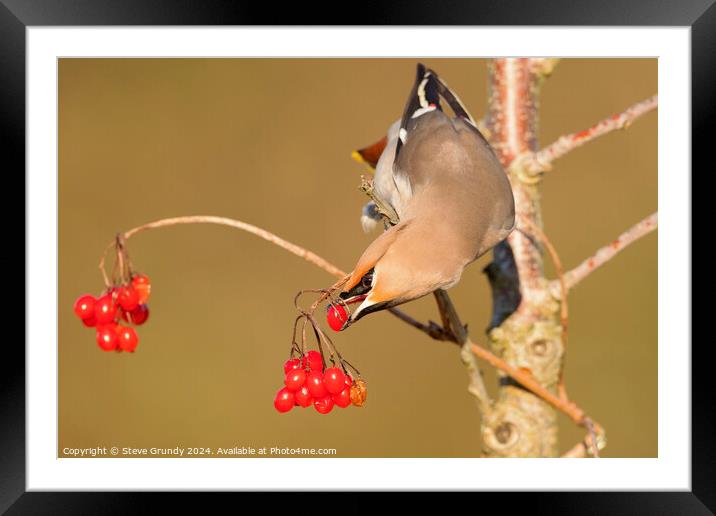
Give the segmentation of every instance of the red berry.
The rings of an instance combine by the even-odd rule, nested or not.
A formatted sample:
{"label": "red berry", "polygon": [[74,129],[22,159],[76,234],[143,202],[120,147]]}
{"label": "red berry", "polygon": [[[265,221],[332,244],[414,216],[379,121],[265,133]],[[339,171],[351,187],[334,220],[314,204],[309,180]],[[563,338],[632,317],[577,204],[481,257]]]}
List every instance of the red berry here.
{"label": "red berry", "polygon": [[304,385],[297,391],[294,394],[296,404],[304,408],[305,408],[311,405],[313,401],[313,399],[307,387]]}
{"label": "red berry", "polygon": [[92,327],[96,326],[96,320],[93,314],[91,316],[85,319],[82,319],[82,323],[87,327]]}
{"label": "red berry", "polygon": [[340,331],[348,320],[348,316],[345,308],[341,305],[331,305],[333,304],[327,306],[327,322],[330,327],[336,332]]}
{"label": "red berry", "polygon": [[279,390],[274,400],[274,406],[276,410],[282,413],[288,412],[292,409],[295,404],[294,394],[286,388],[282,388],[284,389]]}
{"label": "red berry", "polygon": [[111,351],[117,348],[119,339],[115,328],[112,324],[98,327],[97,329],[96,338],[98,346],[105,351]]}
{"label": "red berry", "polygon": [[132,285],[133,289],[137,292],[138,296],[138,302],[141,304],[145,304],[150,296],[151,289],[151,285],[148,277],[142,274],[138,274],[132,277]]}
{"label": "red berry", "polygon": [[136,348],[138,343],[138,337],[134,329],[119,325],[117,327],[118,344],[120,349],[123,351],[133,352]]}
{"label": "red berry", "polygon": [[134,310],[139,304],[139,294],[132,287],[126,286],[122,286],[118,291],[117,301],[124,311],[130,312]]}
{"label": "red berry", "polygon": [[342,408],[345,408],[351,404],[350,391],[350,387],[346,387],[338,393],[330,395],[332,399],[336,405]]}
{"label": "red berry", "polygon": [[333,408],[334,402],[330,395],[326,395],[326,396],[318,398],[314,400],[314,407],[318,412],[322,414],[326,414],[330,412]]}
{"label": "red berry", "polygon": [[285,383],[287,389],[293,392],[299,390],[304,384],[306,380],[306,371],[302,369],[298,368],[299,369],[292,370],[287,373],[284,383]]}
{"label": "red berry", "polygon": [[327,391],[332,394],[340,393],[345,387],[345,375],[340,369],[336,367],[332,367],[325,370],[324,375],[324,381]]}
{"label": "red berry", "polygon": [[307,376],[306,381],[306,385],[311,396],[315,398],[320,398],[325,397],[328,393],[323,378],[323,374],[317,371],[311,371]]}
{"label": "red berry", "polygon": [[351,374],[346,374],[345,377],[345,385],[349,388],[351,387],[353,383],[353,378],[349,375]]}
{"label": "red berry", "polygon": [[314,350],[311,350],[307,352],[302,361],[303,368],[308,368],[312,371],[319,371],[319,372],[323,370],[323,361],[320,353]]}
{"label": "red berry", "polygon": [[135,325],[141,325],[148,319],[149,315],[149,307],[145,304],[139,304],[136,308],[129,312],[123,311],[121,312],[122,319]]}
{"label": "red berry", "polygon": [[288,372],[301,367],[301,362],[300,360],[296,358],[297,359],[290,359],[285,362],[284,367],[284,373],[288,375]]}
{"label": "red berry", "polygon": [[96,300],[94,296],[88,294],[79,297],[75,302],[74,307],[74,311],[77,316],[82,320],[87,319],[94,317],[94,309]]}
{"label": "red berry", "polygon": [[97,299],[94,308],[94,315],[97,324],[106,324],[111,322],[115,319],[116,313],[116,306],[110,294],[106,294]]}

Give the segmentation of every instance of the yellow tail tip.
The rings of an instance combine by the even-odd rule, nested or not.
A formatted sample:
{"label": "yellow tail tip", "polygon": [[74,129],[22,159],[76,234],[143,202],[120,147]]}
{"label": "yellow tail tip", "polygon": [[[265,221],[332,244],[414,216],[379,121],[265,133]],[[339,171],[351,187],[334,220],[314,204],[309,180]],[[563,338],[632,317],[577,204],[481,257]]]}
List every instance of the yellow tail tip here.
{"label": "yellow tail tip", "polygon": [[353,152],[352,150],[351,156],[354,160],[360,163],[366,163],[363,157],[360,153],[359,151],[355,150]]}
{"label": "yellow tail tip", "polygon": [[364,158],[359,151],[355,150],[351,152],[351,156],[354,160],[365,165],[372,173],[374,173],[374,169]]}

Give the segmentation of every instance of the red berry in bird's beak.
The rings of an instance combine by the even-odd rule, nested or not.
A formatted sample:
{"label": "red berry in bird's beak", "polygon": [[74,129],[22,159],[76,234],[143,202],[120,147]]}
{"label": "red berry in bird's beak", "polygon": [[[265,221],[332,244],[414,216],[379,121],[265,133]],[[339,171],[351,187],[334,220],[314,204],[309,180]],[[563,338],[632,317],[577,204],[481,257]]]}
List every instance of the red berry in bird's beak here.
{"label": "red berry in bird's beak", "polygon": [[344,307],[340,305],[336,305],[330,304],[327,308],[327,322],[330,327],[336,332],[341,331],[348,320],[348,316],[346,311]]}

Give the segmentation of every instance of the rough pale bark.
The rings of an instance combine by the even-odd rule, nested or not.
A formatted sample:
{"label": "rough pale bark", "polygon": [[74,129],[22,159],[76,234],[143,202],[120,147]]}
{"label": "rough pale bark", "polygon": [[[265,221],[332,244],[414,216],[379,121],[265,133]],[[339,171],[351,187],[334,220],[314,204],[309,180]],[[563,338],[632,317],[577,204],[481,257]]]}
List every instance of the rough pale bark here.
{"label": "rough pale bark", "polygon": [[[543,386],[553,392],[557,384],[563,352],[558,301],[550,294],[549,283],[545,277],[542,250],[536,239],[521,231],[516,231],[493,251],[493,262],[485,269],[493,291],[493,319],[488,335],[491,350],[513,367],[529,373]],[[490,141],[509,176],[515,197],[517,227],[541,226],[540,194],[536,182],[526,181],[516,166],[518,157],[536,152],[537,106],[541,76],[530,59],[496,59],[489,65],[490,94],[487,124]],[[483,419],[482,432],[486,457],[552,457],[557,455],[557,414],[550,405],[517,384],[506,375],[500,373],[499,393],[492,410]]]}

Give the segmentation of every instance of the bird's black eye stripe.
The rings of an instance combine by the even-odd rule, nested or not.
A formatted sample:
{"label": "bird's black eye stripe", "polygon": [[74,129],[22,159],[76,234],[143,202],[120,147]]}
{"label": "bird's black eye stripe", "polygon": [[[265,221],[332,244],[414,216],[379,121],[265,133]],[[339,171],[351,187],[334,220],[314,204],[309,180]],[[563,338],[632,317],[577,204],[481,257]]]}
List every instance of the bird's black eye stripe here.
{"label": "bird's black eye stripe", "polygon": [[350,291],[346,292],[341,292],[338,296],[342,299],[348,299],[352,297],[364,294],[369,291],[372,287],[372,282],[374,271],[374,269],[370,269],[361,279],[361,281],[353,287]]}

